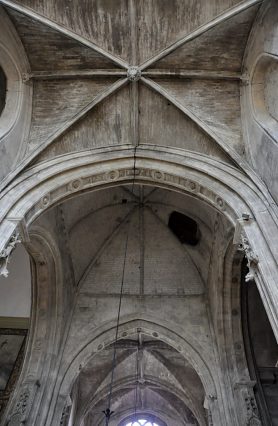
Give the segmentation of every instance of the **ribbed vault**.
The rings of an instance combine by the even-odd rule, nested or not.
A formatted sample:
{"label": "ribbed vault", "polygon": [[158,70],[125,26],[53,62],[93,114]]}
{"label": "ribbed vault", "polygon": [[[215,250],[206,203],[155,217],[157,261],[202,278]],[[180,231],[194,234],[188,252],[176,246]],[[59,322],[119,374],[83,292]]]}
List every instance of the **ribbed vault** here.
{"label": "ribbed vault", "polygon": [[[255,115],[263,132],[276,120],[277,105],[272,87],[276,80],[276,60],[273,53],[261,57],[252,70],[244,67],[252,29],[267,0],[0,0],[0,66],[5,76],[5,102],[1,101],[0,212],[0,252],[4,254],[17,231],[32,259],[33,300],[30,336],[22,375],[5,413],[4,423],[50,426],[103,426],[105,409],[109,407],[113,412],[109,426],[127,426],[140,417],[156,426],[204,426],[208,424],[238,426],[259,420],[242,341],[239,288],[239,251],[246,253],[251,278],[255,280],[272,326],[277,336],[277,245],[274,236],[277,231],[277,207],[250,162],[246,148],[243,97],[251,80],[250,99],[254,101]],[[262,93],[259,86],[266,81],[270,82]],[[185,237],[194,233],[193,243]],[[170,222],[179,218],[183,224]]]}
{"label": "ribbed vault", "polygon": [[[177,0],[170,3],[159,0],[150,2],[129,0],[105,1],[91,1],[80,7],[74,4],[64,10],[63,1],[53,4],[47,1],[47,7],[41,2],[1,0],[22,41],[30,63],[30,72],[24,75],[25,84],[33,86],[33,98],[31,127],[25,154],[17,171],[35,159],[39,161],[50,159],[58,155],[109,146],[150,144],[199,152],[249,170],[245,163],[241,129],[239,88],[244,77],[241,72],[242,58],[249,33],[260,4],[260,0],[212,2],[208,8],[203,0],[197,2]],[[159,132],[163,125],[165,132]],[[229,56],[226,48],[229,44]]]}

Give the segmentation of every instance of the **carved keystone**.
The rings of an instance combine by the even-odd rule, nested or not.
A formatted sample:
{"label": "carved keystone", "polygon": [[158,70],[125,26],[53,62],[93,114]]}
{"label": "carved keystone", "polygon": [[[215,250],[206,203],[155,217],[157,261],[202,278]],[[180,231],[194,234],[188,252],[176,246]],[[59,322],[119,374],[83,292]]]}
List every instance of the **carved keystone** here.
{"label": "carved keystone", "polygon": [[141,76],[141,71],[138,67],[134,66],[131,66],[127,71],[127,77],[129,81],[134,82],[139,80]]}

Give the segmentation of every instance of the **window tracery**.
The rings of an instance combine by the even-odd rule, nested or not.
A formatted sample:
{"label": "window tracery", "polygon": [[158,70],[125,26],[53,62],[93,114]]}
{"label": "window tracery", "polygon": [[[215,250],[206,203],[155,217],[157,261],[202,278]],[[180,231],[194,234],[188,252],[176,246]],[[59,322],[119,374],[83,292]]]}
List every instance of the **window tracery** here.
{"label": "window tracery", "polygon": [[160,426],[159,424],[143,418],[141,418],[130,422],[129,420],[124,426]]}

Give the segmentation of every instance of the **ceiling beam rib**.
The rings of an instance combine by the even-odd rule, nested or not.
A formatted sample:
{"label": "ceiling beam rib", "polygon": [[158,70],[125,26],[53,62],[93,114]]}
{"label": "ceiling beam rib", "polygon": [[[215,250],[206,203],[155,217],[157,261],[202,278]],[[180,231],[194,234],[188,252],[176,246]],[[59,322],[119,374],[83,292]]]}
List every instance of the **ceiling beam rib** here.
{"label": "ceiling beam rib", "polygon": [[186,43],[194,39],[223,22],[253,6],[262,2],[262,0],[246,0],[231,8],[227,11],[219,15],[215,18],[186,35],[175,42],[169,46],[162,50],[151,58],[141,64],[140,65],[141,72],[161,59],[173,52]]}
{"label": "ceiling beam rib", "polygon": [[11,0],[0,0],[0,4],[11,8],[16,11],[21,13],[51,28],[68,37],[77,41],[83,45],[91,49],[113,62],[120,67],[126,69],[129,67],[128,63],[124,61],[120,58],[106,51],[84,37],[79,35],[60,24],[58,24],[25,6],[23,6]]}
{"label": "ceiling beam rib", "polygon": [[32,72],[26,76],[25,81],[32,79],[39,80],[51,80],[56,79],[54,80],[73,79],[81,78],[114,77],[126,77],[127,74],[125,70],[113,69],[93,69],[91,70],[74,70],[40,71],[36,71]]}
{"label": "ceiling beam rib", "polygon": [[144,84],[153,90],[157,92],[173,104],[195,123],[200,128],[210,137],[216,142],[223,151],[229,155],[232,160],[238,164],[241,168],[244,167],[245,169],[245,162],[243,165],[243,161],[241,157],[237,152],[226,145],[219,136],[212,131],[209,126],[208,126],[201,120],[190,110],[183,105],[174,97],[170,94],[158,84],[152,80],[142,77],[141,80]]}
{"label": "ceiling beam rib", "polygon": [[142,76],[147,77],[156,78],[167,78],[171,77],[180,78],[186,78],[218,80],[242,80],[241,72],[221,71],[199,70],[177,69],[149,69],[142,72]]}
{"label": "ceiling beam rib", "polygon": [[[130,108],[131,130],[131,135],[132,143],[136,149],[139,144],[139,89],[137,81],[133,81],[130,87]],[[129,12],[131,27],[131,60],[132,64],[137,64],[138,60],[138,33],[137,12],[135,0],[129,0]]]}

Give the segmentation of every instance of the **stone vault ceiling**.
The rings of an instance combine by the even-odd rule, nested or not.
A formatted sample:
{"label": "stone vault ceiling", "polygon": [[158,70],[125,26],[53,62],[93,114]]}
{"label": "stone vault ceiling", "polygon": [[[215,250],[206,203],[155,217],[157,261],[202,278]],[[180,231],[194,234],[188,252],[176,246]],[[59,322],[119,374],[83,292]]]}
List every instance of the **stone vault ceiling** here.
{"label": "stone vault ceiling", "polygon": [[[220,219],[218,213],[197,199],[173,192],[150,186],[135,186],[133,194],[131,184],[80,195],[66,201],[57,208],[60,212],[55,215],[56,222],[62,213],[65,239],[62,244],[68,247],[72,261],[75,281],[83,295],[88,293],[96,295],[119,294],[126,236],[130,229],[127,258],[125,294],[160,294],[186,296],[204,294],[204,286],[209,286],[210,256],[206,255],[214,250],[214,244],[218,254],[225,251],[225,240],[230,238],[232,227],[224,218]],[[182,244],[169,228],[169,217],[173,211],[178,211],[196,220],[201,237],[197,245]],[[219,241],[214,241],[215,223],[219,222]],[[111,290],[111,274],[114,284]]]}
{"label": "stone vault ceiling", "polygon": [[97,148],[132,146],[152,147],[157,145],[197,152],[246,169],[241,127],[240,104],[240,86],[245,79],[241,64],[250,30],[261,2],[257,0],[240,1],[236,0],[172,0],[86,0],[82,1],[26,0],[19,1],[1,0],[21,39],[30,63],[30,72],[24,76],[26,84],[33,85],[32,122],[22,168],[33,160],[39,161],[47,160],[60,155]]}

